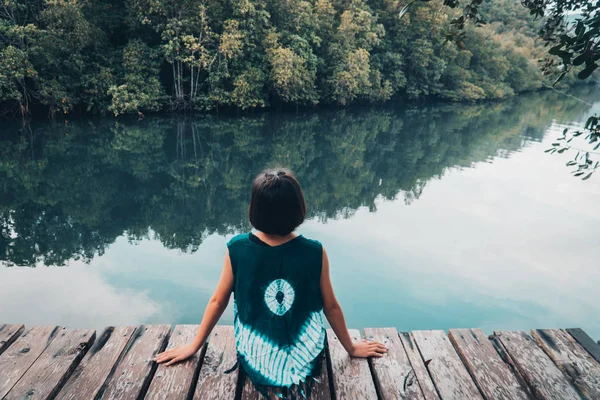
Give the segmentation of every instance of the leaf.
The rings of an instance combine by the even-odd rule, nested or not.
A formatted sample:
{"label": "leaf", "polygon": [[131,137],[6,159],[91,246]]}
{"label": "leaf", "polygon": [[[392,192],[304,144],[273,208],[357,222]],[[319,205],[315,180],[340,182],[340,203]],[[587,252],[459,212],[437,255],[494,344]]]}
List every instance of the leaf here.
{"label": "leaf", "polygon": [[574,174],[575,177],[583,175],[585,172],[583,171],[579,171],[575,173]]}
{"label": "leaf", "polygon": [[556,150],[554,148],[550,148],[544,151],[546,153],[552,152],[550,151]]}
{"label": "leaf", "polygon": [[566,166],[573,166],[577,164],[575,161],[570,161],[566,163]]}
{"label": "leaf", "polygon": [[567,72],[562,72],[556,79],[553,83],[553,86],[557,84],[559,82],[565,77],[566,73]]}
{"label": "leaf", "polygon": [[598,65],[596,64],[591,64],[581,71],[577,75],[579,79],[586,79],[591,75],[594,70],[598,68]]}
{"label": "leaf", "polygon": [[563,46],[562,42],[561,44],[555,46],[551,48],[548,52],[549,54],[554,55],[558,55],[559,50],[560,51]]}
{"label": "leaf", "polygon": [[582,177],[582,181],[586,180],[590,178],[592,176],[593,172],[591,172],[583,178]]}
{"label": "leaf", "polygon": [[596,150],[600,148],[600,142],[592,149],[595,150]]}
{"label": "leaf", "polygon": [[409,10],[413,3],[414,3],[418,0],[413,0],[408,3],[408,4],[403,7],[399,13],[399,18],[401,19]]}
{"label": "leaf", "polygon": [[580,55],[573,59],[572,63],[574,66],[578,66],[582,64],[590,58],[591,58],[592,53],[587,52],[580,54]]}

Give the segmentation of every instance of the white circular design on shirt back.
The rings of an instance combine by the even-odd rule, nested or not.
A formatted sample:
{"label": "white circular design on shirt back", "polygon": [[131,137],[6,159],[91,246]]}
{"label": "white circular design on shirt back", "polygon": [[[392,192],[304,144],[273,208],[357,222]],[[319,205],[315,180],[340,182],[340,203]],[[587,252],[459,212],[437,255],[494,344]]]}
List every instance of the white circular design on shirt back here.
{"label": "white circular design on shirt back", "polygon": [[282,316],[290,309],[294,301],[295,296],[295,292],[292,286],[284,279],[277,279],[270,283],[266,290],[265,289],[264,298],[265,302],[270,311],[277,315]]}

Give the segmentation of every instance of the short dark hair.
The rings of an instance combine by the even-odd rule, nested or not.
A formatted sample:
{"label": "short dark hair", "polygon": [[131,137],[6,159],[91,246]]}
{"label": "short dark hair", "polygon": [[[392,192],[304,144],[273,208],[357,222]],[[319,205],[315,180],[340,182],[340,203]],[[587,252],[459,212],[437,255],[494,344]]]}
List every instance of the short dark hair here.
{"label": "short dark hair", "polygon": [[281,168],[265,170],[256,177],[252,185],[251,198],[249,209],[249,220],[253,227],[264,233],[284,236],[289,234],[302,224],[306,215],[306,202],[300,184],[291,171]]}

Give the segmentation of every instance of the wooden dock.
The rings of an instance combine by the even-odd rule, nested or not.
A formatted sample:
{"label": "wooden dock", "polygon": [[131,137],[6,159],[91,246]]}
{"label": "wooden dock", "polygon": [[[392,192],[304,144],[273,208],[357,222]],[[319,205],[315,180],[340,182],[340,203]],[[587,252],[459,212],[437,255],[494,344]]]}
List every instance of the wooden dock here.
{"label": "wooden dock", "polygon": [[[350,359],[332,332],[328,331],[328,346],[319,380],[305,396],[309,399],[420,399],[424,400],[457,399],[600,399],[600,345],[579,329],[553,330],[535,330],[530,333],[500,331],[489,337],[479,329],[451,329],[447,335],[444,331],[418,331],[399,333],[393,328],[364,329],[364,337],[382,342],[388,346],[389,352],[381,359]],[[134,327],[108,327],[98,338],[93,330],[44,326],[0,325],[0,400],[91,399],[161,399],[262,399],[239,371],[224,373],[235,364],[236,357],[233,328],[229,326],[216,326],[207,344],[194,358],[171,367],[159,366],[151,360],[159,351],[191,341],[198,327],[191,325],[157,325]],[[299,393],[289,393],[288,398],[303,399]],[[350,330],[355,340],[361,338],[358,330]]]}

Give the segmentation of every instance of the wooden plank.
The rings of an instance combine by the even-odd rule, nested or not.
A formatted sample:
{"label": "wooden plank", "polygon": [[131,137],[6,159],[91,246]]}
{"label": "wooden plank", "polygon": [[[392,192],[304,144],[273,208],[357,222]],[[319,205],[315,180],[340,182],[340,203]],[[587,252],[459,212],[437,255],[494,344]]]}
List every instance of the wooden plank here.
{"label": "wooden plank", "polygon": [[64,400],[89,399],[95,399],[102,390],[107,381],[114,371],[119,360],[125,348],[131,339],[136,327],[108,327],[96,341],[92,346],[65,385],[58,394],[57,399]]}
{"label": "wooden plank", "polygon": [[364,331],[366,339],[377,341],[385,345],[388,349],[388,353],[381,358],[374,358],[370,359],[371,367],[375,384],[378,390],[379,395],[384,399],[425,399],[415,374],[403,346],[400,338],[395,328],[367,328]]}
{"label": "wooden plank", "polygon": [[482,397],[468,372],[444,331],[439,331],[416,331],[412,332],[416,344],[424,360],[426,360],[428,371],[441,398],[454,399],[482,399]]}
{"label": "wooden plank", "polygon": [[511,400],[526,400],[530,398],[511,369],[509,365],[505,363],[496,350],[491,342],[481,329],[450,329],[449,334],[449,338],[460,356],[471,376],[486,399]]}
{"label": "wooden plank", "polygon": [[495,333],[495,338],[502,346],[513,365],[523,377],[537,399],[546,400],[554,399],[569,400],[580,400],[580,396],[559,369],[536,343],[532,337],[524,332],[515,332],[501,331]]}
{"label": "wooden plank", "polygon": [[[327,332],[328,347],[331,363],[331,369],[334,395],[337,400],[354,399],[377,399],[377,395],[375,387],[370,371],[367,359],[351,358],[341,344],[333,331],[330,328]],[[351,329],[349,332],[353,341],[360,341],[360,334],[358,330]]]}
{"label": "wooden plank", "polygon": [[126,348],[122,359],[117,366],[112,378],[109,380],[102,398],[104,400],[110,399],[129,400],[135,400],[139,398],[143,398],[151,381],[157,366],[153,359],[156,354],[164,350],[169,336],[170,329],[170,325],[149,325],[139,327],[134,334],[129,346]]}
{"label": "wooden plank", "polygon": [[[328,369],[325,351],[320,357],[321,367],[320,373],[316,380],[310,379],[298,386],[289,389],[285,388],[280,392],[287,398],[293,399],[314,400],[331,400],[331,391],[329,385]],[[241,400],[263,400],[264,396],[255,389],[249,379],[245,377],[242,389]],[[268,390],[268,400],[278,400],[281,398],[272,390]]]}
{"label": "wooden plank", "polygon": [[35,326],[25,331],[6,351],[0,355],[0,385],[0,399],[2,399],[26,372],[42,353],[55,337],[59,328],[55,326]]}
{"label": "wooden plank", "polygon": [[[153,378],[147,393],[145,399],[150,400],[177,399],[186,399],[192,395],[194,377],[197,376],[201,363],[203,352],[203,348],[189,359],[183,362],[178,363],[168,367],[163,364],[159,365]],[[200,325],[177,325],[173,331],[169,340],[168,349],[187,344],[193,342]]]}
{"label": "wooden plank", "polygon": [[538,344],[554,362],[566,375],[571,377],[572,382],[585,398],[594,399],[600,399],[600,365],[583,347],[578,344],[572,336],[563,330],[532,330],[532,336]]}
{"label": "wooden plank", "polygon": [[410,362],[415,375],[424,396],[425,400],[438,400],[440,399],[436,389],[430,376],[424,361],[415,343],[412,335],[406,332],[400,332],[399,336]]}
{"label": "wooden plank", "polygon": [[600,344],[596,342],[581,329],[578,328],[565,329],[576,340],[596,361],[600,363]]}
{"label": "wooden plank", "polygon": [[15,400],[19,399],[38,400],[53,399],[92,344],[95,338],[95,331],[91,330],[78,329],[74,330],[62,328],[44,351],[10,391],[2,400]]}
{"label": "wooden plank", "polygon": [[17,339],[24,329],[24,325],[10,324],[4,324],[0,326],[0,355]]}
{"label": "wooden plank", "polygon": [[231,326],[215,326],[207,344],[193,399],[198,400],[234,399],[236,392],[236,385],[238,380],[239,368],[228,374],[224,373],[237,363],[237,357],[234,333],[234,328]]}

